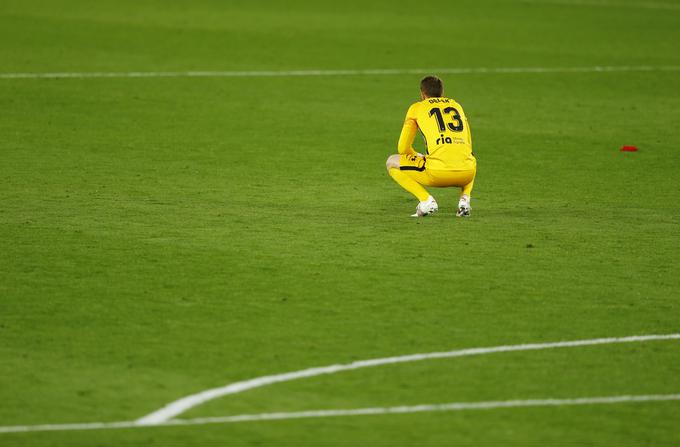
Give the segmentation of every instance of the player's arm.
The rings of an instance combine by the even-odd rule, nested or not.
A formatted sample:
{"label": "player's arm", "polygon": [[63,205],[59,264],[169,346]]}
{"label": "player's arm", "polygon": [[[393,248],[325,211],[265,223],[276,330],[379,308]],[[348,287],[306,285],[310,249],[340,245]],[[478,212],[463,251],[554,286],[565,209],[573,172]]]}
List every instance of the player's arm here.
{"label": "player's arm", "polygon": [[400,136],[398,144],[398,154],[418,154],[412,147],[418,128],[415,110],[416,104],[413,104],[408,110]]}

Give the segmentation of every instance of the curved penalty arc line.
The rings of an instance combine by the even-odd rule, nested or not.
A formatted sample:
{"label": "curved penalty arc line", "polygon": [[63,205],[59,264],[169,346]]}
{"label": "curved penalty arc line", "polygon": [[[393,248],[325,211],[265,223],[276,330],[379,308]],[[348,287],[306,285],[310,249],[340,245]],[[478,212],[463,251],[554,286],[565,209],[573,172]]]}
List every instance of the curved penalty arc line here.
{"label": "curved penalty arc line", "polygon": [[193,408],[212,400],[277,383],[285,382],[371,367],[420,361],[508,352],[541,350],[584,346],[680,339],[680,333],[672,334],[617,337],[543,343],[538,343],[462,349],[442,352],[422,353],[391,357],[362,360],[349,363],[310,368],[292,372],[263,376],[233,383],[220,387],[210,389],[178,399],[151,413],[133,422],[137,425],[156,425],[165,423]]}

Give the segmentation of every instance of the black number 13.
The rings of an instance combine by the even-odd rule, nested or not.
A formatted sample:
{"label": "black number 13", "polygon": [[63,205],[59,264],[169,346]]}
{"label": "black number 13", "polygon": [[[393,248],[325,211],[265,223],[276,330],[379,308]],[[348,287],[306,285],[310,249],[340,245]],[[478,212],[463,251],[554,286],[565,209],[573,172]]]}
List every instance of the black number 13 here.
{"label": "black number 13", "polygon": [[[452,107],[448,107],[442,110],[436,107],[430,110],[429,115],[431,117],[435,116],[440,132],[444,132],[448,129],[455,132],[459,132],[463,131],[464,127],[461,115],[457,109]],[[451,122],[445,123],[443,115],[448,115],[451,114]]]}

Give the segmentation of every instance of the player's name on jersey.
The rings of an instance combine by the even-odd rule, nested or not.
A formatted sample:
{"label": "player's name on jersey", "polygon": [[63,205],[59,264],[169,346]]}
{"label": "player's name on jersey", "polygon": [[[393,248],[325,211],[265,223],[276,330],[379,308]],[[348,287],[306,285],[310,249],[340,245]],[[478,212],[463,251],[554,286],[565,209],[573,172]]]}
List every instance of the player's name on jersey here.
{"label": "player's name on jersey", "polygon": [[428,101],[430,103],[449,103],[453,102],[451,99],[447,98],[429,98]]}

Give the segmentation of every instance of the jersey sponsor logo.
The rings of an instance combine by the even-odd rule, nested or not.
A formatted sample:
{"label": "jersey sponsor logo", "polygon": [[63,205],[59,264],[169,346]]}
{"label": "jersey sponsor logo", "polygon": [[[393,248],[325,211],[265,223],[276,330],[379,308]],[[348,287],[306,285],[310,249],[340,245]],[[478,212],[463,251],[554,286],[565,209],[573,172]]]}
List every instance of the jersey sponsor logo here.
{"label": "jersey sponsor logo", "polygon": [[453,136],[455,137],[452,138],[444,135],[445,134],[440,134],[440,137],[436,140],[436,144],[438,145],[449,144],[466,144],[466,140],[462,138]]}
{"label": "jersey sponsor logo", "polygon": [[450,137],[446,137],[442,134],[439,136],[441,137],[436,140],[436,144],[452,144],[453,142],[451,138]]}

